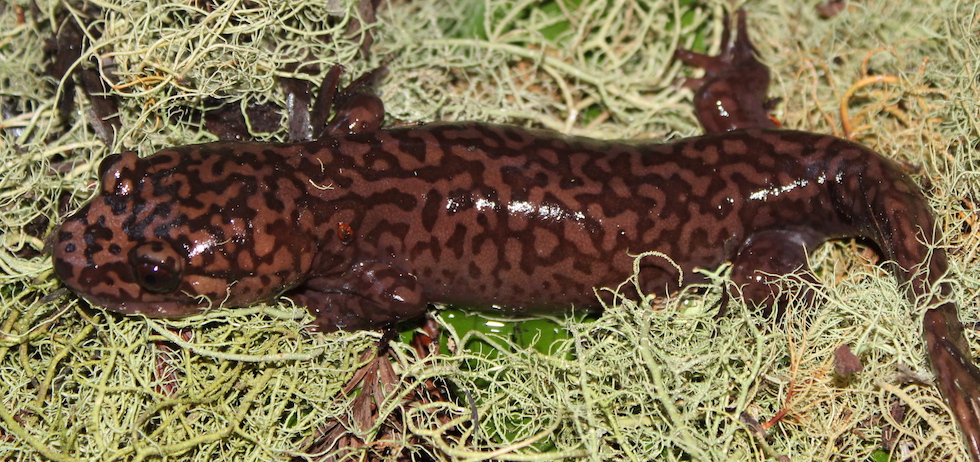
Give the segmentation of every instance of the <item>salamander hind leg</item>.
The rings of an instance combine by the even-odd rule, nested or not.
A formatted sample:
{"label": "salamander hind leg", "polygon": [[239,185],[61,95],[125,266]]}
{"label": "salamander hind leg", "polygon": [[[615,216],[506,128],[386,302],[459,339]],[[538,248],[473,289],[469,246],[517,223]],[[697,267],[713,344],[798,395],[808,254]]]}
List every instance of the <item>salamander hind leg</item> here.
{"label": "salamander hind leg", "polygon": [[423,315],[427,305],[423,301],[421,286],[413,275],[389,264],[381,262],[362,262],[354,265],[343,277],[316,278],[308,280],[304,284],[285,294],[298,305],[305,306],[314,317],[314,329],[326,332],[340,330],[350,331],[388,327],[398,322]]}
{"label": "salamander hind leg", "polygon": [[738,10],[737,38],[729,44],[730,28],[727,14],[722,39],[723,51],[717,56],[711,56],[679,48],[675,53],[675,58],[691,66],[704,68],[705,76],[698,79],[688,79],[684,85],[695,90],[694,103],[698,118],[707,134],[747,128],[776,128],[776,123],[767,115],[772,104],[766,99],[770,76],[768,67],[756,59],[754,47],[748,37],[744,10]]}
{"label": "salamander hind leg", "polygon": [[[766,315],[772,314],[774,308],[777,315],[781,315],[792,295],[777,282],[781,275],[794,274],[807,281],[815,281],[812,274],[806,270],[807,260],[806,248],[811,241],[798,232],[773,230],[756,233],[749,237],[739,250],[733,261],[731,279],[747,302],[761,308]],[[813,296],[807,291],[799,295],[807,299]]]}

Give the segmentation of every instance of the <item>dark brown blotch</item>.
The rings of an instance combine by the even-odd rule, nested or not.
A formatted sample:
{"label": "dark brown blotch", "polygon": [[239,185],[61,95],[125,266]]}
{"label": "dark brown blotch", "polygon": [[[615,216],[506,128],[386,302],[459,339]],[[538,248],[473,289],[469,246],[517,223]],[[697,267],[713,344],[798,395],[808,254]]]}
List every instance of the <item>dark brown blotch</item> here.
{"label": "dark brown blotch", "polygon": [[471,261],[468,266],[468,271],[469,277],[473,280],[481,280],[483,273],[479,265],[475,262]]}
{"label": "dark brown blotch", "polygon": [[465,243],[467,235],[467,227],[461,223],[457,223],[452,234],[449,239],[445,242],[445,248],[449,249],[457,260],[463,257],[465,250]]}
{"label": "dark brown blotch", "polygon": [[439,220],[443,206],[443,196],[439,191],[433,188],[425,195],[425,202],[421,210],[421,222],[426,232],[431,233],[434,229]]}

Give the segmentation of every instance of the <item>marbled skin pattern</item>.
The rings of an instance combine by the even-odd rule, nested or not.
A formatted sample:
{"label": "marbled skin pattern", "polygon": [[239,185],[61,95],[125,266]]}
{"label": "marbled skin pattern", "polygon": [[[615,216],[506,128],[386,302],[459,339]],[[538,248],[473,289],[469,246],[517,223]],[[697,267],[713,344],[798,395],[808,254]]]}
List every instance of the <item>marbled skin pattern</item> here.
{"label": "marbled skin pattern", "polygon": [[[799,132],[758,130],[725,133],[661,145],[633,145],[569,137],[511,127],[469,123],[393,129],[291,145],[269,145],[227,142],[168,149],[142,160],[130,153],[104,161],[103,194],[65,222],[59,233],[55,267],[62,279],[92,302],[124,312],[161,316],[184,316],[216,302],[239,307],[285,295],[319,310],[317,322],[325,330],[374,328],[422,314],[428,301],[516,311],[598,307],[593,287],[620,285],[632,272],[633,255],[656,250],[674,258],[690,283],[694,267],[714,267],[769,240],[792,240],[798,250],[764,271],[791,272],[805,262],[804,248],[837,236],[868,235],[908,268],[922,261],[919,228],[932,230],[932,221],[918,191],[896,166],[865,148],[836,138]],[[645,258],[641,278],[644,292],[661,294],[677,288],[677,271],[660,258]],[[172,283],[157,291],[141,288],[138,269],[143,261],[172,268]]]}
{"label": "marbled skin pattern", "polygon": [[[942,248],[929,249],[937,240],[934,218],[919,190],[896,165],[861,145],[825,135],[771,129],[755,79],[768,79],[768,72],[752,55],[741,16],[737,42],[718,58],[682,51],[677,57],[713,71],[698,98],[708,135],[661,145],[598,141],[512,127],[470,123],[380,129],[380,100],[360,94],[340,98],[347,105],[334,119],[354,133],[327,130],[322,140],[294,144],[218,143],[167,149],[143,159],[130,152],[107,158],[100,167],[102,192],[65,221],[54,237],[54,269],[64,283],[92,303],[122,312],[169,317],[189,315],[212,305],[243,306],[285,295],[310,309],[320,330],[378,328],[421,315],[430,301],[516,312],[598,307],[593,287],[617,286],[632,274],[633,255],[656,250],[671,257],[683,270],[686,283],[699,282],[692,270],[733,261],[732,278],[751,302],[771,305],[773,290],[760,272],[781,274],[802,270],[808,250],[828,239],[855,235],[873,240],[914,302],[926,306],[923,332],[939,388],[965,435],[974,461],[980,452],[980,372],[973,363],[949,284],[939,280],[949,268]],[[664,294],[677,288],[677,271],[664,260],[644,258],[639,279],[644,293]]]}

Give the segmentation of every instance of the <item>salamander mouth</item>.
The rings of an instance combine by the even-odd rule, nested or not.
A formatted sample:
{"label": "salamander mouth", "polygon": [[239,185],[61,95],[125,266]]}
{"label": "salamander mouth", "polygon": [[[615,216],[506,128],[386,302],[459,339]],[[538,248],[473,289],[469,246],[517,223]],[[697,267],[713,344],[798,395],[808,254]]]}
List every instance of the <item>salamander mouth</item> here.
{"label": "salamander mouth", "polygon": [[85,294],[75,291],[91,305],[128,315],[142,315],[152,318],[179,318],[201,313],[207,310],[207,306],[190,305],[185,302],[169,301],[165,300],[157,301],[123,301],[110,297],[101,297],[97,295]]}

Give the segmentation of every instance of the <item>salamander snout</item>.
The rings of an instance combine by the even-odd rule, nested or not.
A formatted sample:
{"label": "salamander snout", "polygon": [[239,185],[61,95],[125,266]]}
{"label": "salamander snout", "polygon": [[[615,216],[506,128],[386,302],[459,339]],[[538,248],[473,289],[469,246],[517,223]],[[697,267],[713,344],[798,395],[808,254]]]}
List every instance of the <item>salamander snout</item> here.
{"label": "salamander snout", "polygon": [[68,288],[81,295],[91,304],[130,314],[142,314],[152,317],[169,317],[184,316],[201,311],[202,305],[193,299],[198,293],[189,295],[184,292],[193,289],[186,273],[185,260],[168,242],[159,240],[133,240],[121,238],[118,232],[112,234],[106,226],[109,214],[89,214],[90,206],[86,206],[69,218],[52,235],[52,259],[55,274]]}

